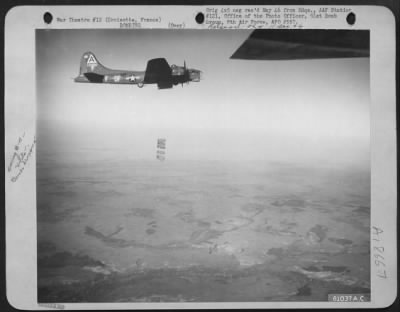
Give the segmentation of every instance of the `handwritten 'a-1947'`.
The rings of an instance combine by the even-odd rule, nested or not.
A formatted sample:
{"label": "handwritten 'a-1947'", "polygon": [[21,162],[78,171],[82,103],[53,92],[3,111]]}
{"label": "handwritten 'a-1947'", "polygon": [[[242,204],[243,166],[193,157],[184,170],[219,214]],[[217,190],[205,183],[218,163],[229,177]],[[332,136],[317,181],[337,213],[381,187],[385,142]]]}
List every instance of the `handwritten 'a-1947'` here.
{"label": "handwritten 'a-1947'", "polygon": [[34,137],[32,144],[23,144],[25,136],[24,132],[23,135],[19,137],[17,143],[14,147],[14,152],[8,166],[8,172],[12,172],[11,182],[16,182],[23,172],[27,163],[31,156],[33,152],[36,142],[36,137]]}
{"label": "handwritten 'a-1947'", "polygon": [[384,230],[376,226],[372,226],[372,241],[374,262],[376,267],[376,273],[378,277],[386,279],[388,277],[387,274],[385,259],[384,252],[385,254],[385,249],[383,245],[383,236]]}

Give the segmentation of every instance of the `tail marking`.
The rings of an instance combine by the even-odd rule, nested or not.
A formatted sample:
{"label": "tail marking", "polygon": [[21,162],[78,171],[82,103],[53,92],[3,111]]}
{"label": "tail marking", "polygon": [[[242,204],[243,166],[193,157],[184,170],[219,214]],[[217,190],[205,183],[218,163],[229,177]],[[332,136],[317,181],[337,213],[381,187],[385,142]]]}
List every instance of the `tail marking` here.
{"label": "tail marking", "polygon": [[86,64],[88,68],[89,66],[92,72],[94,69],[98,64],[93,54],[86,54],[85,53],[84,58],[88,60],[87,61]]}

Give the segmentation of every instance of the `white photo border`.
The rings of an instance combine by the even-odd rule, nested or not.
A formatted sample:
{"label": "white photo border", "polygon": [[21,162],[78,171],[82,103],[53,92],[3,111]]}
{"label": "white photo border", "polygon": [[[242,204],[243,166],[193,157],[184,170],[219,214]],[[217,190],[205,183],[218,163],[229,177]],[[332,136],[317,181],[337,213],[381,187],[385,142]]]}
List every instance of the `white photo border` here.
{"label": "white photo border", "polygon": [[[326,6],[331,7],[349,8],[357,17],[355,25],[349,25],[346,21],[346,14],[340,14],[338,19],[307,20],[304,24],[304,29],[362,29],[370,31],[370,35],[371,157],[371,302],[261,302],[231,303],[227,302],[203,303],[59,303],[59,305],[45,305],[37,303],[36,198],[36,157],[34,152],[18,183],[12,182],[7,170],[5,175],[6,197],[6,279],[7,299],[14,308],[37,310],[58,308],[67,309],[179,309],[195,308],[199,309],[222,308],[375,308],[390,306],[397,297],[397,251],[396,247],[397,193],[396,117],[395,48],[395,18],[389,9],[379,6]],[[158,16],[162,16],[162,23],[148,24],[148,28],[168,28],[168,21],[185,22],[185,29],[202,29],[207,32],[207,26],[195,23],[195,17],[198,12],[204,12],[207,7],[222,7],[220,6],[95,6],[19,6],[11,9],[6,16],[5,29],[5,167],[6,170],[17,140],[23,133],[29,140],[35,140],[36,122],[36,78],[35,29],[73,29],[118,28],[116,24],[98,23],[53,23],[47,26],[43,20],[43,13],[51,12],[54,17],[84,16],[90,19],[96,16],[145,16],[156,11]],[[380,266],[374,262],[375,247],[384,247],[386,278],[379,277]],[[375,235],[379,231],[379,242]],[[299,6],[279,6],[282,8]],[[306,6],[318,8],[322,6]]]}

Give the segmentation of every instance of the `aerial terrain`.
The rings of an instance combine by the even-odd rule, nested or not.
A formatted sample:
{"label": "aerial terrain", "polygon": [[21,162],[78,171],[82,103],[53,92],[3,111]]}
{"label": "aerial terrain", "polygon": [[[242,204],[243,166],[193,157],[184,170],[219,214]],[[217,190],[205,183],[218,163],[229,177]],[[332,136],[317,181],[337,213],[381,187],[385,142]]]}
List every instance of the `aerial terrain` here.
{"label": "aerial terrain", "polygon": [[330,293],[370,293],[369,229],[370,219],[370,172],[361,166],[327,166],[322,163],[316,164],[259,161],[183,160],[168,160],[168,147],[165,161],[157,161],[154,137],[154,159],[133,159],[130,152],[113,148],[104,148],[100,143],[78,140],[79,129],[52,132],[51,137],[38,127],[38,153],[37,184],[38,302],[119,302],[286,301],[325,301]]}

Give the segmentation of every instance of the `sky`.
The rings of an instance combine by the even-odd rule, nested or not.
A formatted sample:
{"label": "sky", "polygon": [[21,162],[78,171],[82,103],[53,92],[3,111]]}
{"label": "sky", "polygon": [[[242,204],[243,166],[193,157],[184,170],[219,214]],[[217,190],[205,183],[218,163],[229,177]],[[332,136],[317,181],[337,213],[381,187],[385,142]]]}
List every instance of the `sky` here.
{"label": "sky", "polygon": [[[233,60],[229,58],[250,34],[247,30],[80,30],[37,30],[36,37],[38,127],[47,126],[79,130],[81,138],[68,138],[77,142],[87,135],[88,141],[120,148],[129,142],[131,150],[140,158],[154,158],[154,140],[159,137],[167,137],[168,157],[174,159],[232,159],[241,160],[264,159],[299,159],[341,162],[369,162],[370,107],[369,68],[369,58],[310,60],[265,61]],[[164,56],[170,64],[182,65],[185,60],[188,67],[202,70],[204,79],[200,82],[159,91],[156,85],[147,85],[141,89],[132,85],[117,85],[74,83],[73,79],[78,75],[81,55],[87,51],[92,51],[103,65],[110,68],[132,70],[144,70],[149,59]],[[51,140],[49,132],[46,137]]]}

